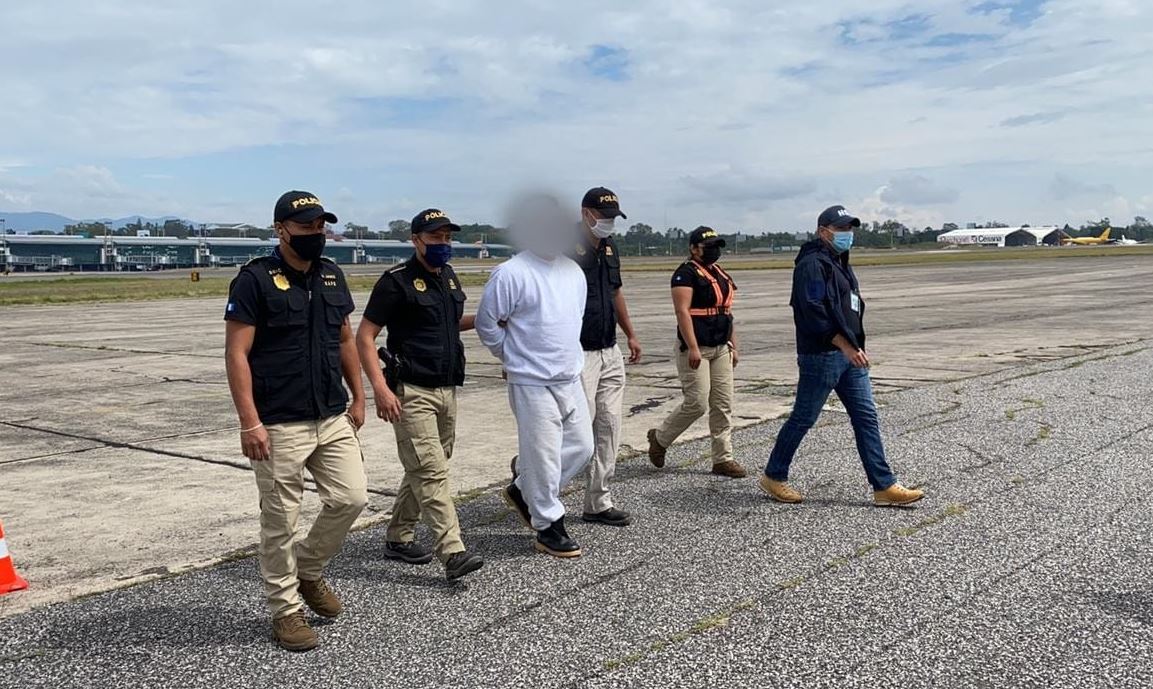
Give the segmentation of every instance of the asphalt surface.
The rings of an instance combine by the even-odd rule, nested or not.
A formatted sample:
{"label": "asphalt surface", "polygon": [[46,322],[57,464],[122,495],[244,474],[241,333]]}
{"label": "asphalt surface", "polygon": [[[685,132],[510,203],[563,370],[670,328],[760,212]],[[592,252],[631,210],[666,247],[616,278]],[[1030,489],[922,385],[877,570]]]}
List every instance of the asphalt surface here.
{"label": "asphalt surface", "polygon": [[[617,504],[638,516],[626,530],[570,523],[586,554],[574,562],[532,553],[529,534],[491,493],[460,506],[466,544],[487,557],[487,567],[460,584],[445,583],[439,565],[411,567],[384,560],[381,527],[354,534],[329,572],[348,609],[338,621],[316,624],[323,646],[309,654],[286,654],[271,643],[253,558],[0,620],[0,686],[5,687],[643,687],[898,686],[1145,687],[1153,685],[1153,514],[1147,489],[1153,479],[1153,345],[1141,343],[883,395],[881,417],[891,462],[905,483],[924,486],[931,496],[914,509],[873,509],[844,415],[830,410],[802,447],[791,478],[808,500],[798,507],[770,503],[747,481],[709,476],[701,440],[674,447],[665,471],[634,460],[621,466],[616,487]],[[764,465],[779,421],[737,432],[737,458],[753,471]],[[579,491],[566,498],[571,510],[579,510]]]}

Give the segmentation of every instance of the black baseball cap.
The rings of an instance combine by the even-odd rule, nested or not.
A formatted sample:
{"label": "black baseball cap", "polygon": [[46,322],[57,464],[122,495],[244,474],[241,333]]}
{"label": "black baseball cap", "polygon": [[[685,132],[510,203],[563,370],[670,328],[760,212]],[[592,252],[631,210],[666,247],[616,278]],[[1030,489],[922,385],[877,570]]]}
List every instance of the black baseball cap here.
{"label": "black baseball cap", "polygon": [[595,187],[586,192],[582,201],[582,208],[587,208],[595,210],[607,219],[610,219],[618,216],[627,220],[627,216],[620,210],[618,198],[615,193],[604,187]]}
{"label": "black baseball cap", "polygon": [[689,245],[693,246],[701,244],[710,245],[717,245],[723,248],[726,247],[726,240],[722,237],[713,229],[706,226],[699,226],[689,234]]}
{"label": "black baseball cap", "polygon": [[835,205],[826,209],[818,216],[817,227],[833,227],[838,228],[857,227],[861,227],[861,221],[850,213],[841,205]]}
{"label": "black baseball cap", "polygon": [[411,225],[411,234],[434,231],[446,227],[453,232],[460,231],[460,227],[451,221],[443,211],[433,208],[429,208],[418,213],[413,219]]}
{"label": "black baseball cap", "polygon": [[334,214],[325,210],[317,197],[309,192],[295,190],[287,192],[280,197],[274,208],[274,222],[281,222],[288,220],[303,223],[309,223],[318,218],[323,218],[327,223],[335,224],[339,221]]}

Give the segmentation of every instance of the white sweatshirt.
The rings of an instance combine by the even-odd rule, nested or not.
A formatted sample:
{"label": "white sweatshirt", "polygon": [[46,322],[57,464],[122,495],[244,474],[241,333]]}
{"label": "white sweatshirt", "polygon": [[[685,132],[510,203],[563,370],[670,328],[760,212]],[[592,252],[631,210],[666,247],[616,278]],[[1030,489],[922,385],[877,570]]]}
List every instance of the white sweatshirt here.
{"label": "white sweatshirt", "polygon": [[547,261],[525,250],[499,266],[491,274],[478,306],[475,327],[481,341],[502,363],[511,384],[544,386],[574,381],[581,375],[585,359],[580,339],[587,289],[585,277],[577,264],[566,256]]}

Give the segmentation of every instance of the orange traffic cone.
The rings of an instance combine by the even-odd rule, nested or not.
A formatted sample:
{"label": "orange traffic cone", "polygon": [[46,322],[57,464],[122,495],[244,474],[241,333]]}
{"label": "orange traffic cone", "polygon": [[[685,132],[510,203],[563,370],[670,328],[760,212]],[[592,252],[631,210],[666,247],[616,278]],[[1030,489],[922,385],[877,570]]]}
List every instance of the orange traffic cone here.
{"label": "orange traffic cone", "polygon": [[11,592],[23,590],[28,588],[27,582],[19,576],[16,572],[12,562],[4,535],[2,523],[0,523],[0,595],[6,594]]}

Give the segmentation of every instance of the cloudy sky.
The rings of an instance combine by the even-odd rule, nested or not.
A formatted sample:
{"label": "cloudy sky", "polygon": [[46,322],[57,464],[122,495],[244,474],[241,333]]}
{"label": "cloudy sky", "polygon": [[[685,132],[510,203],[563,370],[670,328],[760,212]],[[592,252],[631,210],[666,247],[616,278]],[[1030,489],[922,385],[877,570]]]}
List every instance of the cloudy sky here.
{"label": "cloudy sky", "polygon": [[616,190],[631,222],[750,231],[809,228],[821,208],[839,201],[869,220],[894,217],[915,226],[982,221],[1075,224],[1106,215],[1121,223],[1153,212],[1153,3],[1146,0],[897,0],[780,2],[711,0],[558,3],[545,0],[302,3],[295,0],[160,2],[44,0],[0,3],[0,211],[43,210],[79,217],[176,214],[202,221],[268,223],[278,193],[294,187],[314,191],[344,220],[377,226],[434,205],[461,221],[496,221],[509,194],[527,184],[547,184],[578,199],[586,188],[602,184]]}

